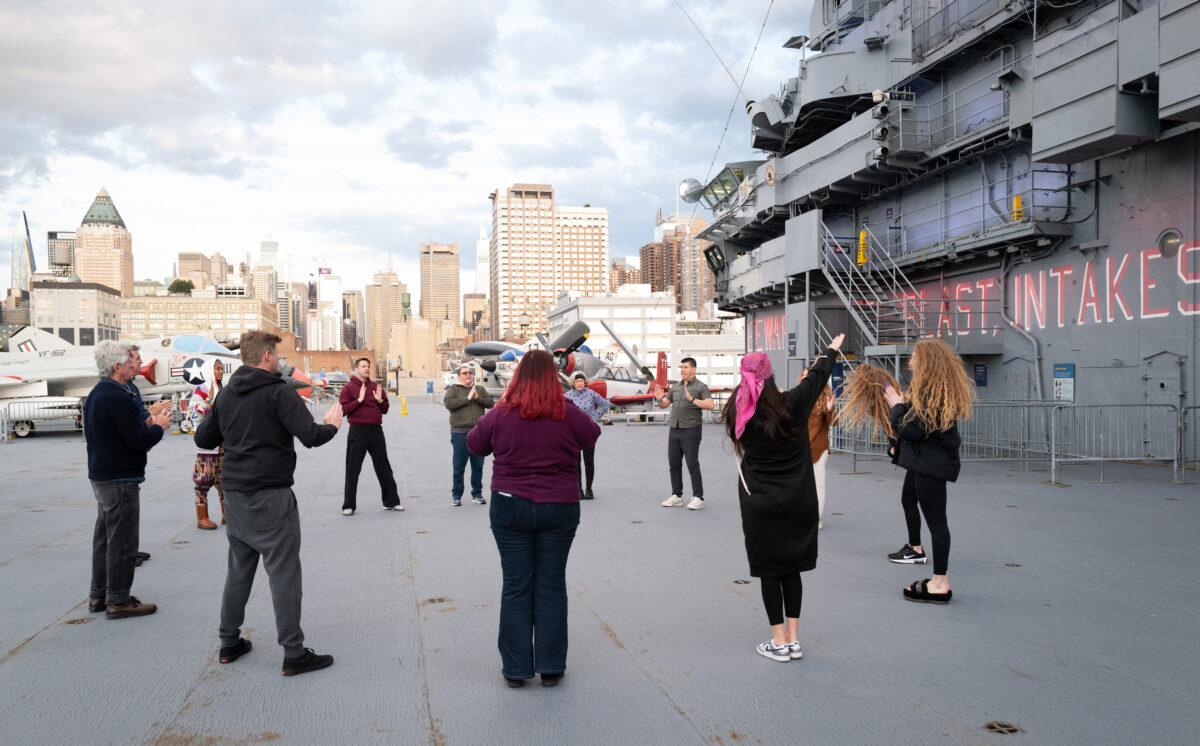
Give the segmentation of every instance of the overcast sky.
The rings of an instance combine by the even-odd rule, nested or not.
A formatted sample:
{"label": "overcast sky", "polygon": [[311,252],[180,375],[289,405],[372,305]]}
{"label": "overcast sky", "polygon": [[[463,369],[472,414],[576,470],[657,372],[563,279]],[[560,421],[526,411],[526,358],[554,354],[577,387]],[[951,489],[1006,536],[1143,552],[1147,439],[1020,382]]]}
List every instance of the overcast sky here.
{"label": "overcast sky", "polygon": [[[674,210],[676,183],[686,176],[704,180],[734,99],[739,99],[717,163],[759,157],[748,145],[748,121],[737,90],[703,40],[672,0],[457,2],[262,0],[64,2],[0,0],[0,206],[3,288],[9,284],[8,246],[23,209],[28,215],[38,269],[45,269],[46,230],[75,230],[100,187],[106,187],[133,235],[136,278],[164,279],[180,251],[220,252],[232,261],[257,252],[260,241],[273,238],[292,256],[298,281],[319,265],[332,267],[347,288],[362,287],[391,254],[395,268],[416,295],[418,243],[461,241],[464,270],[472,267],[479,228],[490,224],[489,192],[518,182],[552,183],[559,204],[608,208],[612,257],[631,255],[653,236],[655,209]],[[781,48],[787,37],[807,32],[810,2],[680,0],[739,80],[770,6],[770,17],[743,90],[751,99],[765,97],[795,73],[799,53]]]}

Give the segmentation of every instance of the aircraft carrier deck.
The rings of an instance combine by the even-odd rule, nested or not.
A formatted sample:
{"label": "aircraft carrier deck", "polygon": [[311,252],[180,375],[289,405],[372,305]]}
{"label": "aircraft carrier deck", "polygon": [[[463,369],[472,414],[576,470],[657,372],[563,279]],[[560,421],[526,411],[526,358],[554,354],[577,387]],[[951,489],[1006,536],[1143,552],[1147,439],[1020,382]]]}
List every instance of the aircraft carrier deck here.
{"label": "aircraft carrier deck", "polygon": [[[224,530],[198,531],[193,522],[190,437],[170,435],[152,451],[142,499],[141,546],[154,557],[138,571],[133,593],[161,607],[152,617],[111,622],[85,609],[95,505],[86,476],[84,444],[78,433],[46,433],[0,445],[0,662],[2,743],[16,744],[108,743],[589,744],[1195,743],[1200,713],[1200,551],[1200,488],[1170,483],[1170,472],[1155,466],[1110,466],[1104,485],[1081,466],[1066,471],[1069,488],[1045,486],[1046,472],[1011,470],[1003,464],[968,464],[950,494],[952,604],[942,607],[905,602],[899,590],[933,568],[890,564],[884,555],[904,543],[899,470],[873,462],[848,475],[849,459],[833,456],[818,568],[804,575],[806,590],[800,630],[806,657],[781,665],[753,652],[769,634],[757,584],[748,574],[734,489],[736,472],[720,427],[707,424],[702,452],[709,507],[699,512],[659,507],[668,492],[662,425],[606,427],[597,449],[597,500],[587,503],[569,564],[570,648],[566,678],[557,688],[506,689],[495,644],[501,578],[485,506],[450,507],[447,413],[422,397],[409,397],[407,417],[396,406],[384,422],[406,513],[382,512],[371,469],[363,470],[357,516],[340,515],[345,432],[323,448],[301,452],[296,491],[302,513],[306,644],[337,659],[332,669],[283,679],[265,573],[260,572],[245,620],[255,650],[232,665],[218,665],[216,626],[227,551]],[[996,720],[1021,730],[1003,735],[985,727]]]}

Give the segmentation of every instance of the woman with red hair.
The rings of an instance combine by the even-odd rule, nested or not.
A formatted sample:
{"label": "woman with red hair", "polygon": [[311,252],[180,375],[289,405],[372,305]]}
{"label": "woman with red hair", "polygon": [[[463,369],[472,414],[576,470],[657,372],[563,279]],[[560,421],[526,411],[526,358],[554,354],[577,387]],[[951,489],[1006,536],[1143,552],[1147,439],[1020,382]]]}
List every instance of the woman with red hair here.
{"label": "woman with red hair", "polygon": [[555,686],[565,672],[567,645],[567,598],[564,569],[579,521],[578,463],[581,450],[594,446],[601,430],[581,409],[566,404],[555,359],[547,351],[533,350],[525,354],[501,400],[466,437],[470,452],[479,456],[493,455],[490,514],[491,527],[501,559],[503,579],[498,641],[503,676],[510,687],[520,687],[537,672],[543,686]]}

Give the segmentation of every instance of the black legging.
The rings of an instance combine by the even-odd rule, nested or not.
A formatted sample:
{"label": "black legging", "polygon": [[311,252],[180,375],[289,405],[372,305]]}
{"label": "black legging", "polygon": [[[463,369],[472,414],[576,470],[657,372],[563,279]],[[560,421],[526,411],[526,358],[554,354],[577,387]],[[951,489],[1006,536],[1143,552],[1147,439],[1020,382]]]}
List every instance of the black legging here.
{"label": "black legging", "polygon": [[769,621],[772,626],[783,624],[785,616],[789,618],[798,618],[800,614],[803,590],[802,581],[799,573],[794,573],[789,575],[764,577],[760,578],[762,597]]}
{"label": "black legging", "polygon": [[586,489],[591,489],[593,482],[595,471],[594,459],[595,445],[581,450],[581,458],[583,466],[579,471],[581,480],[581,490],[584,489],[583,484],[583,479],[586,472]]}
{"label": "black legging", "polygon": [[903,484],[902,501],[908,533],[908,543],[913,546],[921,546],[921,513],[923,513],[931,535],[931,547],[933,558],[933,575],[947,575],[951,538],[946,515],[947,500],[946,481],[908,471]]}

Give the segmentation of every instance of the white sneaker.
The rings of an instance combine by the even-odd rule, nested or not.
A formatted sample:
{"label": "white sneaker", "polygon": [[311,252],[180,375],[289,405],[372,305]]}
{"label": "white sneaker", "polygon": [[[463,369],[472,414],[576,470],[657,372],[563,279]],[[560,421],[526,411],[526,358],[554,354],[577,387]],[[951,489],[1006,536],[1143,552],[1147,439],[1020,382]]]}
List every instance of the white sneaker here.
{"label": "white sneaker", "polygon": [[819,530],[823,529],[823,523],[819,518],[818,524],[818,528]]}
{"label": "white sneaker", "polygon": [[687,505],[688,510],[700,510],[704,508],[705,504],[703,499],[694,496],[691,501]]}
{"label": "white sneaker", "polygon": [[351,509],[347,508],[342,510],[342,515],[345,516],[349,516],[353,515],[354,511],[355,510]]}
{"label": "white sneaker", "polygon": [[403,505],[398,504],[395,506],[390,507],[385,505],[382,510],[389,511],[403,511],[404,509]]}
{"label": "white sneaker", "polygon": [[790,649],[788,645],[775,646],[771,640],[756,645],[756,652],[764,657],[781,662],[791,661]]}
{"label": "white sneaker", "polygon": [[664,507],[676,507],[683,506],[684,504],[682,497],[678,495],[673,495],[660,504]]}
{"label": "white sneaker", "polygon": [[800,644],[797,640],[796,642],[787,643],[787,647],[789,651],[789,655],[792,660],[802,659],[803,655],[802,649]]}

